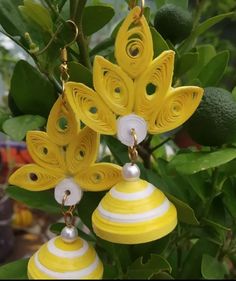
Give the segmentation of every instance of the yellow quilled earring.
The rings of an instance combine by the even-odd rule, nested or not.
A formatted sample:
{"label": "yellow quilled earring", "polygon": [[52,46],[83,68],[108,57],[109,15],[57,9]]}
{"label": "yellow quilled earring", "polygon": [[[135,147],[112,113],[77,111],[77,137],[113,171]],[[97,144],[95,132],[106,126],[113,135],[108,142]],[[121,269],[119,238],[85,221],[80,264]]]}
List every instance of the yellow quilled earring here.
{"label": "yellow quilled earring", "polygon": [[[73,211],[76,205],[81,199],[84,191],[99,191],[108,189],[121,180],[121,167],[111,163],[95,163],[99,149],[100,141],[100,134],[87,127],[80,128],[80,120],[76,118],[64,97],[64,92],[58,98],[50,112],[47,124],[46,132],[42,131],[31,131],[27,132],[26,139],[27,147],[30,154],[35,163],[25,165],[21,167],[12,174],[9,179],[9,183],[31,191],[41,191],[54,188],[54,196],[56,201],[64,207],[68,206],[69,210],[63,213],[66,225],[62,231],[60,236],[52,239],[42,246],[30,259],[28,265],[28,275],[30,279],[101,279],[103,274],[103,266],[93,247],[78,236],[77,230],[73,224]],[[67,71],[67,61],[66,48],[62,48],[62,55],[63,58],[61,67],[63,87],[65,80],[69,78]]]}
{"label": "yellow quilled earring", "polygon": [[[73,224],[73,212],[75,205],[69,207],[69,209],[63,213],[66,225],[62,230],[60,235],[50,240],[42,246],[40,248],[30,259],[28,263],[28,275],[29,279],[35,279],[39,280],[46,279],[75,279],[73,280],[80,279],[102,279],[103,273],[103,267],[102,263],[94,249],[88,242],[78,236],[78,230]],[[62,206],[64,209],[64,204],[71,194],[69,192],[64,194],[62,202]]]}
{"label": "yellow quilled earring", "polygon": [[93,80],[94,90],[81,83],[69,82],[65,84],[65,93],[68,103],[76,114],[84,123],[97,132],[107,135],[116,135],[121,142],[128,146],[133,145],[133,140],[130,129],[134,128],[137,135],[137,143],[143,141],[147,134],[159,134],[173,129],[184,123],[194,112],[200,103],[203,93],[203,89],[196,86],[185,86],[174,88],[171,86],[174,67],[174,60],[175,52],[171,50],[164,51],[157,58],[153,59],[153,45],[151,33],[148,24],[143,15],[140,17],[141,9],[137,5],[130,12],[122,24],[118,32],[115,43],[115,56],[117,64],[112,63],[100,56],[95,56],[93,67]]}
{"label": "yellow quilled earring", "polygon": [[120,26],[115,43],[115,54],[116,64],[112,63],[101,56],[95,56],[93,67],[93,82],[94,90],[81,83],[69,82],[65,84],[65,95],[68,103],[76,116],[95,131],[107,135],[116,135],[119,140],[129,148],[131,163],[125,164],[122,170],[123,180],[113,187],[102,200],[92,216],[93,227],[96,234],[102,238],[115,243],[132,244],[148,242],[165,236],[174,229],[177,223],[177,214],[174,206],[161,191],[149,183],[140,179],[140,172],[138,167],[135,163],[137,156],[137,145],[144,140],[148,133],[153,134],[160,134],[171,130],[183,124],[194,112],[200,103],[203,93],[203,89],[196,86],[185,86],[173,88],[172,83],[175,51],[170,50],[164,51],[157,58],[153,59],[153,47],[152,36],[147,22],[143,14],[144,5],[142,0],[142,6],[133,8]]}
{"label": "yellow quilled earring", "polygon": [[175,227],[177,223],[177,214],[174,206],[158,188],[144,180],[140,179],[140,172],[139,168],[135,163],[138,156],[137,149],[137,137],[133,129],[132,133],[134,140],[134,146],[130,147],[129,152],[131,163],[127,163],[123,166],[122,171],[123,180],[121,181],[111,188],[101,201],[92,216],[92,221],[94,230],[97,235],[104,239],[115,243],[130,244],[135,244],[147,242],[161,238],[171,232]]}

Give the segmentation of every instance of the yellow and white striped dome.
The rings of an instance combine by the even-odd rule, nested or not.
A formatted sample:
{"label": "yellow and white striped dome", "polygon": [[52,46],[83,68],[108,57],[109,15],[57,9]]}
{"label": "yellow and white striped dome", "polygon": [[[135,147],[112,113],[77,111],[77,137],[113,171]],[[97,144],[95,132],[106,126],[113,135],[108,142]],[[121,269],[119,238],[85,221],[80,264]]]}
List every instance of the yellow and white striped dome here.
{"label": "yellow and white striped dome", "polygon": [[139,179],[133,181],[125,180],[115,185],[104,197],[95,211],[92,216],[93,227],[96,234],[103,239],[116,243],[129,244],[134,244],[143,243],[158,239],[166,235],[174,229],[177,223],[177,214],[175,206],[171,203],[161,191],[146,181]]}
{"label": "yellow and white striped dome", "polygon": [[28,265],[28,275],[29,279],[102,279],[103,271],[103,266],[93,247],[89,245],[86,241],[78,237],[75,241],[71,243],[66,243],[59,235],[45,243],[30,259]]}

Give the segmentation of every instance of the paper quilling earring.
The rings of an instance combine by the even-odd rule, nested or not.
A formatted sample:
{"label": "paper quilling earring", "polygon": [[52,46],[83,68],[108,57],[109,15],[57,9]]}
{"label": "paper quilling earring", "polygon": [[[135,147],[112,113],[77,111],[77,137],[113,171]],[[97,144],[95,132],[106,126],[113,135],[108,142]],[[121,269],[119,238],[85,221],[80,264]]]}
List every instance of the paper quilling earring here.
{"label": "paper quilling earring", "polygon": [[[28,275],[29,279],[102,279],[103,271],[103,266],[93,247],[86,241],[78,237],[78,233],[77,229],[73,224],[73,210],[74,206],[71,206],[64,214],[66,225],[62,230],[60,235],[50,240],[39,249],[30,259],[28,265]],[[66,192],[63,200],[64,202],[68,195]]]}
{"label": "paper quilling earring", "polygon": [[[107,163],[95,163],[100,143],[100,135],[86,126],[82,129],[80,127],[80,121],[74,115],[64,98],[64,92],[59,97],[51,110],[48,120],[46,132],[40,131],[29,131],[26,137],[27,147],[30,154],[35,163],[24,165],[13,173],[9,179],[9,183],[33,191],[40,191],[54,188],[54,195],[57,202],[63,206],[69,206],[69,210],[64,213],[66,227],[62,230],[61,235],[49,241],[38,250],[31,258],[28,264],[28,275],[30,279],[101,279],[103,272],[103,266],[92,246],[82,239],[78,237],[77,231],[73,224],[73,213],[74,207],[81,199],[83,191],[99,191],[108,189],[121,180],[121,168],[115,164]],[[63,87],[66,78],[68,78],[67,67],[66,48],[62,49],[63,62],[61,66]]]}
{"label": "paper quilling earring", "polygon": [[65,96],[71,108],[84,123],[99,133],[109,135],[116,135],[119,140],[130,148],[132,163],[128,163],[122,168],[123,180],[112,188],[102,200],[92,217],[94,230],[98,236],[107,240],[118,243],[133,244],[146,242],[160,238],[169,233],[175,227],[177,220],[175,207],[171,204],[162,192],[147,182],[139,179],[139,169],[134,163],[134,156],[137,152],[135,147],[146,138],[147,133],[156,134],[172,130],[185,122],[194,112],[200,103],[203,93],[203,89],[195,86],[186,86],[175,88],[171,87],[174,65],[174,51],[170,50],[164,51],[157,57],[153,59],[153,45],[151,32],[143,14],[143,0],[142,7],[137,6],[132,9],[122,24],[118,32],[115,43],[115,51],[116,65],[100,56],[95,56],[93,68],[93,80],[94,90],[81,83],[69,82],[65,84]]}
{"label": "paper quilling earring", "polygon": [[175,207],[165,196],[161,191],[146,181],[140,179],[140,171],[138,167],[135,163],[137,156],[137,152],[136,148],[137,144],[135,132],[132,131],[134,138],[134,144],[129,150],[129,154],[132,162],[124,165],[122,170],[123,180],[114,186],[104,197],[95,211],[92,216],[93,227],[96,234],[106,240],[117,243],[128,244],[135,244],[147,242],[160,238],[166,235],[174,229],[177,223],[177,216]]}

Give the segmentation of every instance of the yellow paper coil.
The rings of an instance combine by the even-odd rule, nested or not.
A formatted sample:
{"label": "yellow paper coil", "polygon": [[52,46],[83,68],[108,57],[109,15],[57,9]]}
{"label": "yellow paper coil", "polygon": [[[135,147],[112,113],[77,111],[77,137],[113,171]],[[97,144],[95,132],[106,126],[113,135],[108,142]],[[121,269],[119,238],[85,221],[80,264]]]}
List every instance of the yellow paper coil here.
{"label": "yellow paper coil", "polygon": [[140,179],[136,181],[123,181],[115,185],[104,197],[95,211],[92,216],[93,229],[98,236],[104,239],[115,243],[130,244],[134,244],[143,243],[158,239],[170,233],[175,227],[177,223],[177,213],[174,206],[165,196],[162,192],[151,184],[143,180]]}
{"label": "yellow paper coil", "polygon": [[59,96],[58,100],[50,112],[48,124],[47,128],[47,132],[37,131],[28,131],[26,137],[27,147],[31,156],[35,163],[25,165],[16,170],[9,178],[9,183],[32,191],[42,191],[48,189],[53,188],[66,178],[72,178],[83,190],[98,191],[108,189],[121,179],[121,167],[111,163],[95,163],[100,145],[100,134],[85,126],[82,130],[78,129],[79,123],[74,124],[73,111],[68,112],[67,118],[68,135],[66,128],[64,133],[58,132],[55,128],[55,124],[59,117],[58,112],[65,106],[63,101]]}
{"label": "yellow paper coil", "polygon": [[28,275],[29,279],[75,279],[102,279],[103,271],[103,266],[93,247],[84,240],[79,238],[72,243],[67,243],[62,240],[60,236],[58,236],[50,240],[39,249],[30,259],[28,265]]}
{"label": "yellow paper coil", "polygon": [[171,50],[165,50],[157,57],[153,59],[153,48],[152,35],[147,22],[144,16],[140,17],[141,8],[137,6],[131,10],[129,14],[121,25],[115,41],[115,53],[116,63],[112,63],[99,55],[95,55],[93,67],[93,90],[82,83],[70,82],[65,83],[65,98],[68,104],[79,119],[93,130],[102,134],[111,135],[117,134],[117,119],[122,116],[126,116],[130,114],[134,114],[144,119],[147,124],[149,134],[159,134],[176,128],[184,123],[194,112],[197,108],[201,100],[203,93],[203,89],[195,86],[191,86],[172,88],[172,81],[174,70],[175,52]]}

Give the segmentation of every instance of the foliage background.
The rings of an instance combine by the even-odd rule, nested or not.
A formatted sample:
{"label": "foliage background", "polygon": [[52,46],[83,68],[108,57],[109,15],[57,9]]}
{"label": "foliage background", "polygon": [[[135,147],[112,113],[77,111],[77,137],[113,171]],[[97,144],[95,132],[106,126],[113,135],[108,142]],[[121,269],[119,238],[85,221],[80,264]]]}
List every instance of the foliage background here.
{"label": "foliage background", "polygon": [[[171,234],[159,240],[139,245],[119,245],[104,241],[95,236],[91,227],[91,215],[104,193],[86,193],[78,207],[77,212],[85,225],[91,230],[91,234],[86,234],[79,228],[80,235],[93,243],[105,266],[104,279],[208,279],[235,278],[236,252],[236,234],[235,230],[236,210],[235,204],[236,196],[236,148],[234,143],[220,147],[202,147],[198,150],[194,145],[183,149],[173,140],[177,131],[162,135],[148,138],[139,148],[141,176],[162,190],[177,207],[179,224]],[[0,0],[0,15],[1,33],[11,39],[23,53],[23,61],[13,54],[4,46],[0,46],[0,70],[6,93],[0,111],[0,128],[4,135],[16,141],[23,141],[27,131],[33,129],[44,129],[49,111],[61,90],[59,75],[59,49],[73,38],[73,33],[67,24],[41,55],[36,54],[45,47],[60,24],[72,17],[83,32],[74,45],[69,48],[69,63],[70,79],[92,86],[91,65],[94,55],[99,54],[113,61],[114,42],[117,24],[129,13],[126,1],[46,0],[36,1],[24,0]],[[236,96],[235,83],[236,45],[234,33],[236,22],[235,12],[236,5],[234,0],[218,1],[203,0],[199,1],[175,0],[146,1],[145,14],[150,23],[154,44],[155,57],[166,49],[174,49],[176,53],[174,84],[182,85],[219,86],[230,91]],[[193,16],[194,27],[189,37],[175,47],[169,40],[165,41],[162,37],[152,26],[155,13],[164,4],[170,2],[190,10]],[[38,192],[38,195],[11,185],[5,189],[9,196],[25,203],[29,206],[48,212],[57,214],[61,211],[54,200],[52,191]],[[103,136],[100,158],[122,165],[128,161],[127,149],[111,136]],[[25,278],[27,261],[20,260],[13,263],[0,267],[0,278]],[[50,226],[53,232],[59,233],[63,225],[58,224]],[[33,8],[26,4],[33,3]]]}

